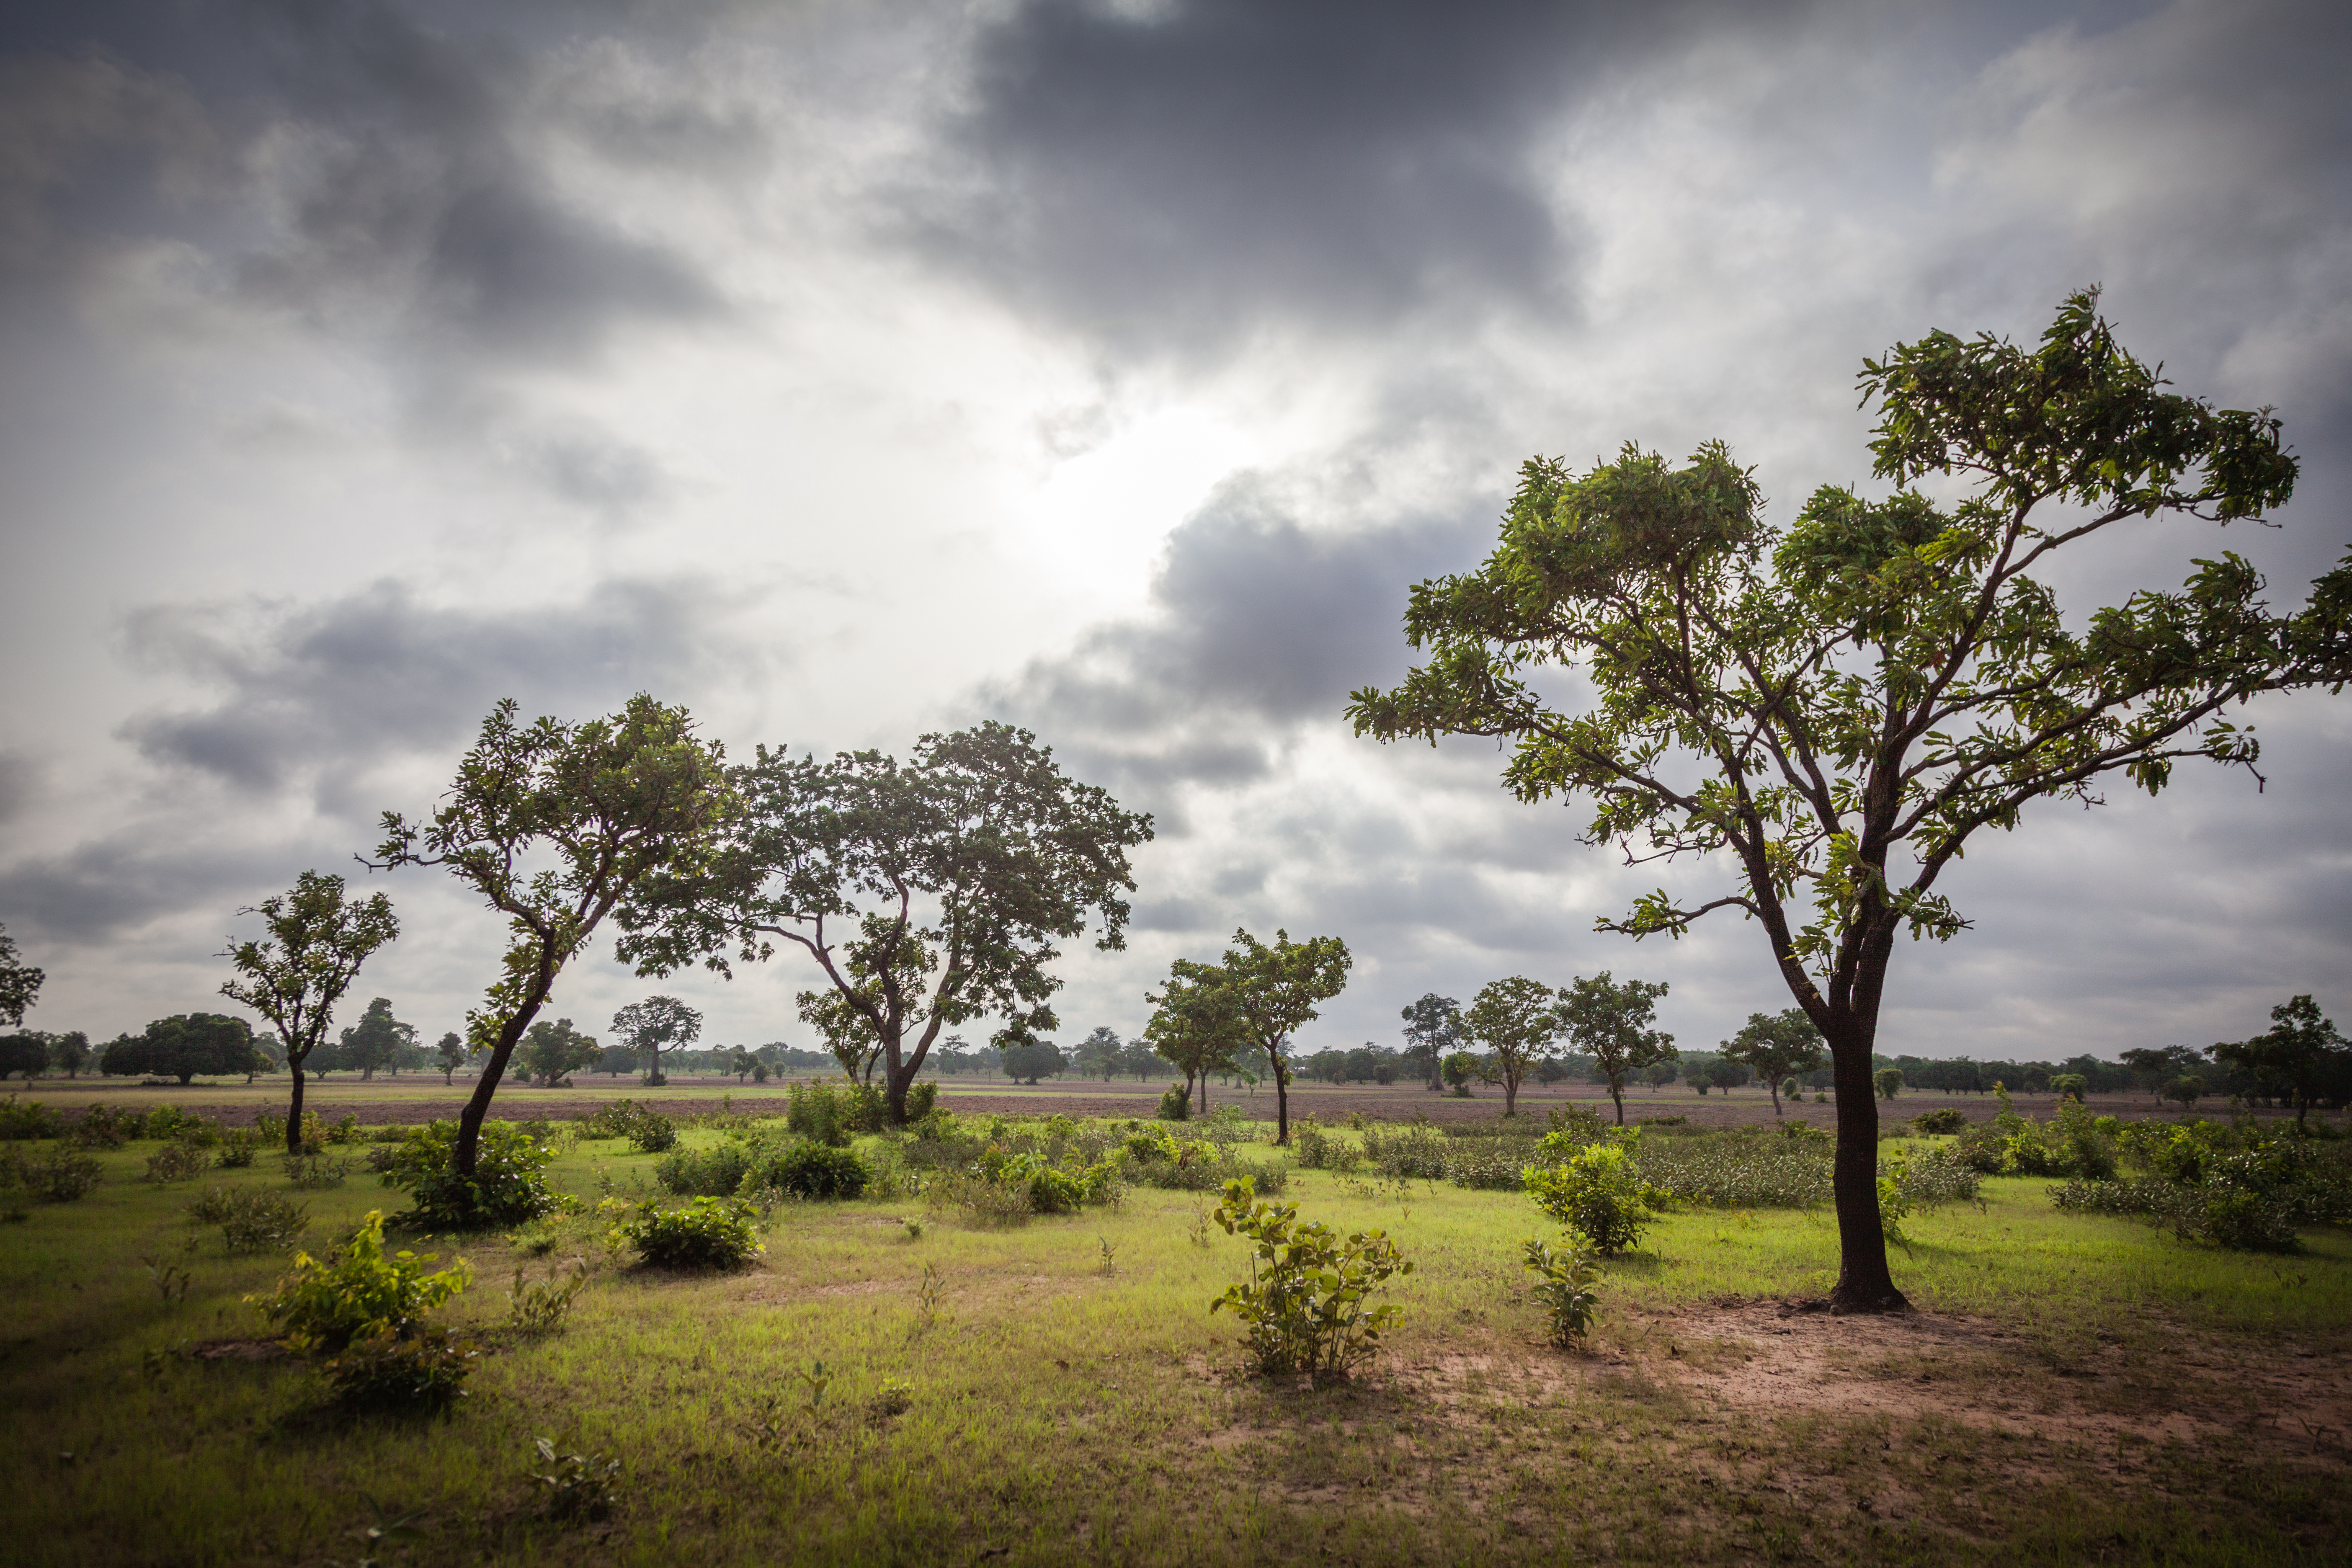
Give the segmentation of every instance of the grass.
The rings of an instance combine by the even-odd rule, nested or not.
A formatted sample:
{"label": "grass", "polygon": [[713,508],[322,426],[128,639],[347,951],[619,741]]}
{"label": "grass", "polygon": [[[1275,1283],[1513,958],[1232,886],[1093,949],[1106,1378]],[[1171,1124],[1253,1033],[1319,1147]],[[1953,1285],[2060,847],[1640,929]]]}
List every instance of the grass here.
{"label": "grass", "polygon": [[[425,1514],[406,1561],[484,1563],[1562,1561],[2283,1562],[2327,1560],[2346,1532],[2344,1433],[2320,1396],[2246,1411],[2249,1389],[2341,1390],[2352,1343],[2352,1247],[2341,1232],[2311,1232],[2306,1254],[2281,1260],[2190,1247],[2132,1220],[2059,1215],[2038,1180],[1988,1181],[1984,1203],[1913,1216],[1896,1277],[1924,1312],[1892,1325],[1775,1316],[1765,1301],[1821,1293],[1834,1275],[1835,1229],[1825,1211],[1672,1214],[1606,1272],[1603,1316],[1589,1354],[1547,1350],[1516,1247],[1540,1217],[1517,1195],[1299,1171],[1286,1195],[1311,1217],[1389,1228],[1418,1267],[1391,1290],[1408,1316],[1371,1373],[1337,1389],[1281,1388],[1239,1375],[1233,1327],[1205,1304],[1241,1268],[1242,1245],[1214,1228],[1196,1246],[1200,1196],[1136,1187],[1120,1208],[983,1230],[901,1198],[781,1209],[759,1268],[719,1278],[651,1274],[609,1258],[590,1222],[545,1228],[533,1256],[497,1236],[402,1243],[470,1261],[477,1284],[446,1313],[486,1347],[468,1397],[446,1422],[341,1417],[300,1362],[215,1355],[265,1331],[243,1300],[285,1270],[285,1258],[234,1256],[182,1212],[206,1185],[285,1188],[270,1164],[161,1188],[138,1180],[151,1147],[104,1154],[108,1181],[88,1198],[0,1228],[0,1284],[11,1307],[0,1376],[16,1482],[12,1561],[28,1564],[353,1562],[374,1507]],[[612,1519],[572,1525],[543,1519],[530,1479],[538,1435],[625,1463]],[[578,1254],[594,1269],[567,1332],[538,1340],[502,1334],[503,1289],[519,1261],[539,1273]],[[579,1144],[554,1167],[559,1184],[589,1198],[649,1189],[654,1159],[608,1141]],[[314,1249],[400,1197],[356,1171],[342,1187],[307,1193]],[[928,1266],[943,1286],[929,1321],[919,1299]],[[188,1272],[179,1300],[158,1289],[156,1268]],[[833,1373],[817,1403],[803,1374],[819,1361]]]}

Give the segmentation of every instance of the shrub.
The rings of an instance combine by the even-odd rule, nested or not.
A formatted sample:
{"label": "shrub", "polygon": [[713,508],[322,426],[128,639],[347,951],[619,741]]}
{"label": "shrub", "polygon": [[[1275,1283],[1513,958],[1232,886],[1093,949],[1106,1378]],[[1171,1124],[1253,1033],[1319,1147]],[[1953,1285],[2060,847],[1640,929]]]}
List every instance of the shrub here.
{"label": "shrub", "polygon": [[1629,1155],[1629,1146],[1638,1146],[1638,1131],[1605,1142],[1561,1149],[1569,1135],[1555,1132],[1547,1136],[1545,1144],[1562,1155],[1554,1165],[1528,1167],[1524,1175],[1525,1188],[1545,1212],[1580,1236],[1602,1254],[1612,1254],[1636,1244],[1642,1230],[1655,1217],[1650,1206],[1668,1195],[1641,1179]]}
{"label": "shrub", "polygon": [[1832,1184],[1832,1158],[1825,1135],[1791,1122],[1777,1136],[1762,1130],[1727,1134],[1646,1139],[1634,1145],[1633,1155],[1640,1178],[1664,1194],[1696,1205],[1748,1209],[1763,1207],[1809,1208],[1829,1200]]}
{"label": "shrub", "polygon": [[649,1110],[639,1115],[634,1121],[627,1134],[630,1142],[639,1152],[659,1154],[672,1150],[678,1141],[678,1130],[671,1119]]}
{"label": "shrub", "polygon": [[137,1112],[124,1112],[101,1104],[90,1106],[72,1126],[68,1136],[76,1146],[86,1148],[116,1148],[140,1135],[143,1127],[144,1118]]}
{"label": "shrub", "polygon": [[794,1139],[771,1151],[763,1151],[751,1168],[752,1183],[809,1199],[854,1199],[863,1194],[872,1176],[867,1163],[851,1150]]}
{"label": "shrub", "polygon": [[635,1247],[643,1261],[649,1266],[684,1269],[722,1269],[741,1267],[764,1249],[758,1243],[751,1205],[738,1199],[701,1196],[683,1208],[664,1213],[649,1203],[641,1207],[636,1217],[619,1227],[626,1239]]}
{"label": "shrub", "polygon": [[526,1281],[524,1268],[517,1266],[512,1287],[506,1294],[509,1302],[508,1327],[516,1332],[537,1337],[559,1331],[564,1325],[573,1303],[585,1286],[587,1276],[584,1263],[576,1263],[568,1277],[560,1285],[552,1273],[543,1281]]}
{"label": "shrub", "polygon": [[1514,1191],[1522,1188],[1525,1168],[1546,1158],[1540,1141],[1531,1138],[1479,1138],[1458,1141],[1447,1156],[1447,1175],[1454,1185],[1478,1190]]}
{"label": "shrub", "polygon": [[304,1153],[285,1155],[282,1162],[289,1183],[299,1188],[314,1189],[340,1186],[350,1171],[350,1161],[328,1156],[307,1146]]}
{"label": "shrub", "polygon": [[1596,1255],[1589,1247],[1572,1240],[1566,1248],[1556,1250],[1538,1238],[1525,1239],[1523,1267],[1538,1275],[1538,1282],[1530,1291],[1546,1310],[1554,1342],[1565,1348],[1582,1342],[1597,1309],[1598,1296],[1595,1287],[1599,1273]]}
{"label": "shrub", "polygon": [[1972,1124],[1960,1131],[1951,1151],[1953,1157],[1973,1171],[1985,1174],[2000,1174],[2006,1165],[2006,1141],[1998,1128],[1987,1125]]}
{"label": "shrub", "polygon": [[31,1192],[54,1203],[71,1202],[85,1196],[102,1182],[102,1169],[99,1161],[92,1156],[73,1154],[61,1146],[42,1162],[25,1165],[24,1185]]}
{"label": "shrub", "polygon": [[470,1281],[470,1268],[461,1262],[448,1269],[427,1274],[425,1268],[438,1257],[402,1250],[387,1258],[383,1248],[382,1212],[370,1211],[340,1258],[325,1264],[302,1252],[296,1255],[293,1273],[281,1279],[270,1297],[247,1299],[298,1349],[340,1350],[356,1340],[386,1333],[404,1338],[414,1335],[425,1314],[462,1291]]}
{"label": "shrub", "polygon": [[261,1142],[251,1130],[233,1129],[225,1133],[217,1154],[218,1164],[224,1168],[248,1168],[255,1163]]}
{"label": "shrub", "polygon": [[280,1250],[294,1244],[309,1223],[307,1208],[278,1194],[248,1189],[234,1190],[215,1187],[187,1206],[186,1214],[193,1221],[221,1226],[226,1249],[233,1253]]}
{"label": "shrub", "polygon": [[12,1093],[5,1102],[0,1102],[0,1141],[18,1141],[56,1138],[65,1135],[65,1123],[51,1108],[37,1102],[22,1102]]}
{"label": "shrub", "polygon": [[702,1151],[677,1150],[664,1156],[656,1168],[656,1180],[664,1189],[677,1195],[728,1196],[739,1191],[752,1170],[754,1162],[751,1152],[740,1141],[733,1141]]}
{"label": "shrub", "polygon": [[1979,1173],[1947,1146],[1915,1152],[1905,1150],[1881,1166],[1882,1173],[1894,1173],[1906,1208],[1933,1208],[1955,1201],[1978,1201],[1981,1183]]}
{"label": "shrub", "polygon": [[[887,1100],[881,1091],[868,1084],[850,1083],[794,1083],[788,1091],[787,1130],[804,1138],[838,1147],[846,1146],[856,1133],[879,1131],[887,1122]],[[911,1119],[929,1113],[936,1095],[936,1083],[917,1086],[926,1091],[919,1112],[915,1106],[916,1096],[910,1091],[908,1107]]]}
{"label": "shrub", "polygon": [[149,1140],[180,1140],[208,1145],[219,1138],[217,1123],[175,1106],[165,1105],[153,1108],[138,1119],[140,1124],[131,1136]]}
{"label": "shrub", "polygon": [[148,1159],[143,1179],[150,1183],[158,1184],[193,1179],[211,1168],[213,1159],[205,1150],[186,1142],[174,1142],[166,1145]]}
{"label": "shrub", "polygon": [[1872,1074],[1873,1086],[1879,1097],[1889,1101],[1897,1097],[1905,1084],[1905,1078],[1900,1068],[1890,1067],[1879,1069]]}
{"label": "shrub", "polygon": [[1180,1122],[1190,1121],[1192,1116],[1192,1097],[1190,1085],[1171,1082],[1162,1095],[1155,1113],[1157,1120]]}
{"label": "shrub", "polygon": [[464,1229],[520,1224],[557,1207],[557,1200],[547,1185],[543,1171],[552,1152],[513,1124],[491,1121],[482,1128],[472,1178],[462,1177],[453,1169],[457,1128],[452,1122],[435,1121],[415,1132],[397,1149],[382,1178],[385,1185],[407,1191],[413,1203],[409,1214],[416,1223],[433,1229]]}
{"label": "shrub", "polygon": [[1361,1162],[1361,1152],[1354,1145],[1333,1136],[1311,1115],[1294,1124],[1293,1132],[1294,1161],[1300,1168],[1351,1171]]}
{"label": "shrub", "polygon": [[1394,1304],[1370,1307],[1366,1299],[1391,1277],[1412,1273],[1412,1267],[1382,1231],[1355,1232],[1343,1240],[1327,1224],[1297,1222],[1296,1205],[1276,1205],[1256,1199],[1252,1182],[1244,1179],[1228,1183],[1214,1217],[1227,1233],[1244,1235],[1254,1243],[1248,1280],[1233,1284],[1211,1304],[1211,1312],[1229,1309],[1246,1325],[1245,1342],[1255,1369],[1270,1376],[1304,1372],[1313,1377],[1345,1376],[1354,1365],[1376,1353],[1381,1335],[1402,1316]]}
{"label": "shrub", "polygon": [[1394,1132],[1383,1133],[1379,1128],[1369,1128],[1363,1135],[1366,1154],[1382,1175],[1394,1179],[1442,1179],[1448,1173],[1449,1155],[1445,1141],[1425,1125],[1417,1124]]}
{"label": "shrub", "polygon": [[1911,1119],[1916,1131],[1923,1134],[1958,1134],[1969,1126],[1968,1118],[1956,1107],[1940,1107],[1923,1112]]}
{"label": "shrub", "polygon": [[323,1373],[338,1402],[351,1408],[410,1413],[442,1413],[465,1394],[464,1385],[478,1352],[446,1328],[425,1329],[407,1336],[387,1330],[355,1340],[324,1365]]}

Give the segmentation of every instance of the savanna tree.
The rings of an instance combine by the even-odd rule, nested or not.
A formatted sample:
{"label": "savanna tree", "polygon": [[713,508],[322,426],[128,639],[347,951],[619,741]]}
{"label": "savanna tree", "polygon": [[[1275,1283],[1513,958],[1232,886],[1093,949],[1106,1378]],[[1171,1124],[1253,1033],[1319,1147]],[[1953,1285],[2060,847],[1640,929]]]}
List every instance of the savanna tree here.
{"label": "savanna tree", "polygon": [[1458,1049],[1461,1042],[1461,1008],[1457,1000],[1430,992],[1401,1010],[1409,1058],[1426,1068],[1428,1087],[1433,1092],[1442,1089],[1442,1059]]}
{"label": "savanna tree", "polygon": [[923,736],[904,765],[878,752],[841,753],[828,762],[761,749],[756,763],[730,775],[749,806],[716,853],[691,868],[649,880],[623,908],[621,953],[645,974],[665,975],[698,960],[725,975],[733,962],[765,962],[781,942],[797,946],[822,972],[824,988],[800,994],[801,1011],[848,1062],[870,1052],[883,1076],[889,1117],[904,1123],[907,1093],[942,1030],[992,1014],[1023,1032],[1056,1027],[1049,999],[1063,982],[1048,972],[1063,942],[1098,926],[1097,948],[1122,949],[1132,883],[1128,852],[1151,837],[1149,817],[1124,811],[1106,791],[1068,778],[1030,732],[992,721],[964,731]]}
{"label": "savanna tree", "polygon": [[1337,937],[1317,937],[1295,943],[1279,929],[1275,944],[1265,944],[1239,927],[1218,968],[1222,984],[1230,989],[1243,1036],[1267,1058],[1277,1095],[1277,1143],[1287,1144],[1286,1090],[1290,1074],[1284,1054],[1297,1030],[1319,1016],[1317,1005],[1340,994],[1352,962],[1344,942]]}
{"label": "savanna tree", "polygon": [[1776,1015],[1752,1013],[1741,1029],[1731,1039],[1719,1043],[1723,1058],[1751,1069],[1771,1090],[1776,1118],[1781,1115],[1781,1083],[1796,1073],[1813,1071],[1821,1066],[1823,1043],[1818,1029],[1801,1009],[1787,1009]]}
{"label": "savanna tree", "polygon": [[[1692,900],[1653,891],[1601,930],[1678,936],[1707,913],[1730,908],[1759,923],[1785,984],[1830,1046],[1839,1126],[1833,1184],[1843,1255],[1835,1310],[1901,1310],[1906,1303],[1889,1275],[1876,1191],[1877,1111],[1870,1069],[1887,967],[1898,934],[1949,940],[1969,924],[1936,885],[1976,833],[2016,827],[2028,805],[2050,797],[2093,805],[2111,774],[2153,793],[2186,758],[2254,768],[2254,738],[2223,715],[2254,695],[2352,677],[2352,559],[2317,582],[2305,609],[2273,614],[2260,573],[2235,552],[2197,562],[2179,592],[2145,591],[2084,617],[2062,616],[2052,572],[2088,542],[2167,513],[2230,523],[2285,502],[2297,475],[2274,417],[2179,395],[2116,342],[2090,290],[2069,298],[2037,345],[1937,332],[1864,363],[1860,386],[1877,409],[1874,474],[1895,488],[1879,500],[1833,486],[1816,490],[1785,531],[1763,523],[1755,479],[1715,443],[1680,468],[1633,447],[1580,475],[1554,458],[1526,463],[1496,549],[1479,571],[1414,588],[1405,627],[1429,658],[1396,691],[1359,690],[1349,710],[1359,731],[1386,738],[1493,735],[1517,743],[1504,778],[1522,800],[1581,795],[1593,804],[1587,841],[1620,846],[1632,862],[1727,854],[1738,869],[1729,888]],[[1582,712],[1557,709],[1531,676],[1545,666],[1580,669],[1595,699]],[[1941,504],[1911,486],[1923,479],[1953,498]]]}
{"label": "savanna tree", "polygon": [[175,1016],[152,1022],[140,1036],[121,1036],[106,1047],[100,1058],[100,1071],[110,1076],[151,1075],[174,1077],[184,1087],[197,1075],[213,1076],[252,1072],[260,1058],[250,1026],[243,1018],[199,1013]]}
{"label": "savanna tree", "polygon": [[577,1031],[569,1017],[536,1021],[525,1033],[516,1057],[527,1078],[542,1087],[554,1087],[572,1072],[595,1064],[603,1055],[598,1041]]}
{"label": "savanna tree", "polygon": [[660,1067],[660,1053],[666,1049],[684,1049],[699,1038],[703,1015],[679,999],[667,994],[656,994],[621,1007],[613,1016],[611,1026],[625,1048],[645,1058],[647,1085],[659,1085],[667,1081]]}
{"label": "savanna tree", "polygon": [[33,1006],[46,977],[44,969],[20,963],[17,944],[7,934],[4,927],[0,927],[0,1023],[12,1026],[21,1026],[24,1013]]}
{"label": "savanna tree", "polygon": [[373,998],[358,1025],[341,1031],[338,1040],[341,1047],[339,1066],[362,1071],[362,1079],[371,1079],[377,1069],[396,1068],[403,1053],[415,1047],[415,1028],[394,1018],[389,998]]}
{"label": "savanna tree", "polygon": [[1525,1076],[1537,1059],[1549,1053],[1562,1028],[1551,987],[1524,976],[1512,976],[1483,986],[1462,1018],[1462,1033],[1489,1051],[1496,1073],[1506,1090],[1506,1118],[1516,1116],[1516,1098]]}
{"label": "savanna tree", "polygon": [[1593,1070],[1606,1085],[1614,1104],[1618,1124],[1623,1124],[1623,1089],[1627,1080],[1678,1056],[1672,1035],[1654,1028],[1655,1003],[1668,993],[1668,984],[1640,981],[1615,982],[1610,971],[1591,978],[1578,977],[1560,994],[1557,1008],[1562,1031],[1577,1052],[1593,1058]]}
{"label": "savanna tree", "polygon": [[1145,1001],[1155,1008],[1142,1037],[1157,1054],[1185,1074],[1188,1100],[1198,1079],[1201,1113],[1207,1114],[1210,1074],[1234,1070],[1236,1053],[1249,1046],[1235,996],[1217,966],[1177,959],[1157,994],[1146,994]]}
{"label": "savanna tree", "polygon": [[219,993],[263,1016],[277,1030],[291,1080],[286,1137],[289,1153],[300,1152],[306,1064],[327,1035],[335,1008],[368,957],[397,937],[399,925],[387,895],[378,891],[364,900],[349,899],[342,877],[305,870],[289,892],[266,898],[260,905],[238,912],[261,915],[268,935],[240,942],[232,937],[226,953],[239,976],[223,984]]}
{"label": "savanna tree", "polygon": [[434,1060],[445,1072],[445,1087],[453,1081],[455,1069],[467,1060],[470,1054],[464,1039],[454,1031],[447,1031],[441,1037],[435,1048]]}
{"label": "savanna tree", "polygon": [[545,717],[523,726],[512,700],[502,701],[486,720],[444,803],[426,822],[413,824],[398,813],[385,813],[378,866],[444,866],[508,919],[508,944],[499,977],[467,1016],[467,1046],[487,1059],[462,1114],[452,1158],[455,1173],[470,1180],[475,1172],[482,1124],[515,1050],[568,963],[578,956],[621,899],[647,878],[682,873],[703,858],[735,808],[724,777],[722,748],[698,739],[687,711],[639,693],[618,714],[571,725]]}
{"label": "savanna tree", "polygon": [[2323,1016],[2312,994],[2299,994],[2272,1010],[2273,1028],[2247,1041],[2218,1043],[2210,1048],[2214,1060],[2252,1077],[2263,1091],[2288,1103],[2295,1110],[2298,1126],[2304,1124],[2309,1107],[2320,1099],[2341,1099],[2352,1085],[2352,1049],[2329,1019]]}

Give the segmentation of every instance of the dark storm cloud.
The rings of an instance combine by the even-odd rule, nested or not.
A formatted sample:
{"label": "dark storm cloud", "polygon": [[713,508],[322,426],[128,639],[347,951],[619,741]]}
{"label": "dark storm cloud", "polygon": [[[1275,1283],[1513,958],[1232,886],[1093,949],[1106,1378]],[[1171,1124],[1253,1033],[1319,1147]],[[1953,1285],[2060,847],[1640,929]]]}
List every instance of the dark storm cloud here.
{"label": "dark storm cloud", "polygon": [[149,713],[131,720],[121,731],[152,762],[205,774],[247,791],[274,791],[313,773],[339,782],[398,753],[457,746],[498,699],[513,695],[529,712],[576,719],[610,707],[641,689],[674,700],[676,689],[720,656],[706,622],[717,596],[707,584],[607,584],[580,603],[505,612],[427,606],[399,583],[380,582],[335,601],[241,616],[220,606],[163,606],[141,611],[126,627],[130,651],[143,664],[221,689],[221,700],[200,710]]}
{"label": "dark storm cloud", "polygon": [[1226,0],[1119,7],[1075,0],[1035,0],[978,35],[964,107],[944,125],[932,153],[951,174],[910,206],[915,231],[929,252],[1038,312],[1118,342],[1160,344],[1224,339],[1274,315],[1373,324],[1437,300],[1559,303],[1562,270],[1574,248],[1529,167],[1530,140],[1615,59],[1645,47],[1704,9],[1524,4],[1452,8],[1404,3],[1268,5]]}
{"label": "dark storm cloud", "polygon": [[1264,776],[1276,749],[1300,723],[1338,724],[1349,691],[1401,675],[1408,654],[1399,628],[1408,586],[1421,577],[1471,563],[1483,525],[1433,521],[1338,535],[1300,527],[1248,481],[1230,485],[1171,536],[1145,616],[1094,628],[1066,656],[1034,662],[1008,685],[984,689],[974,700],[982,707],[1018,715],[1055,744],[1154,795],[1181,782],[1236,786]]}

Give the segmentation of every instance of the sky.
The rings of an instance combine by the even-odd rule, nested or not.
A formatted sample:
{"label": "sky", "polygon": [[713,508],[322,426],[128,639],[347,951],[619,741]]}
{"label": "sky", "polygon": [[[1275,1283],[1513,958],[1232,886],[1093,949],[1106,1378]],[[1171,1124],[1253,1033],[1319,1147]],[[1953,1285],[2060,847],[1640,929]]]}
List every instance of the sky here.
{"label": "sky", "polygon": [[[1822,483],[1872,492],[1861,361],[1935,329],[2031,338],[2070,290],[2095,283],[2125,343],[2196,396],[2278,410],[2304,474],[2273,529],[2158,521],[2115,531],[2050,575],[2072,620],[2234,548],[2289,607],[2352,542],[2352,22],[2325,4],[1419,5],[1192,0],[902,5],[369,0],[18,0],[0,14],[0,922],[49,977],[26,1026],[109,1036],[217,999],[241,911],[312,867],[390,892],[406,928],[359,982],[434,1038],[496,977],[500,925],[442,872],[360,868],[383,810],[427,811],[492,703],[580,720],[651,690],[730,748],[885,749],[992,717],[1030,727],[1071,773],[1153,816],[1123,952],[1074,943],[1059,964],[1064,1034],[1138,1029],[1171,958],[1215,958],[1234,927],[1344,937],[1355,969],[1300,1047],[1397,1042],[1403,1005],[1514,974],[1664,980],[1662,1023],[1696,1049],[1788,1003],[1759,927],[1718,913],[1680,943],[1595,932],[1663,874],[1578,841],[1579,809],[1510,799],[1491,742],[1387,748],[1350,734],[1346,697],[1410,668],[1399,623],[1411,584],[1481,560],[1523,458],[1730,443],[1781,522]],[[1878,1037],[1886,1053],[2038,1058],[2247,1037],[2297,992],[2352,1026],[2352,696],[2308,691],[2252,704],[2267,778],[2189,767],[2163,795],[2039,807],[2011,834],[1979,837],[1945,887],[1975,927],[1949,944],[1900,944]],[[706,1041],[816,1043],[793,1015],[807,961],[653,982],[614,963],[607,935],[562,981],[551,1009],[598,1033],[616,1007],[658,988],[704,1009]],[[1723,889],[1727,866],[1666,869],[1677,892]]]}

